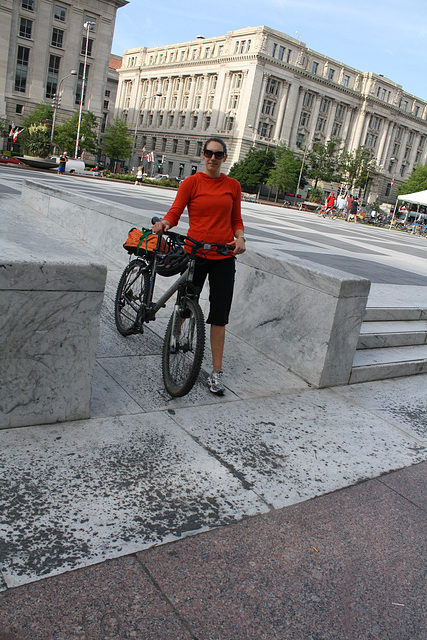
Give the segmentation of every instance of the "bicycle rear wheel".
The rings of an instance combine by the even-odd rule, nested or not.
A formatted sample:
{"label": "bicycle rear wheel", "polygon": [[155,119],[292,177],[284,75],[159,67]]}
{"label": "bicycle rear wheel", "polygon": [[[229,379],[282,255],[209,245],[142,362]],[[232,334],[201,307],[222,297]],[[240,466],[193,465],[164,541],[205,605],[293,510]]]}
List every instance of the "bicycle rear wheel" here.
{"label": "bicycle rear wheel", "polygon": [[134,333],[138,333],[140,329],[137,325],[137,316],[141,305],[145,300],[148,294],[150,280],[149,267],[148,263],[144,260],[137,259],[130,262],[123,272],[118,285],[115,300],[115,321],[117,329],[124,337]]}
{"label": "bicycle rear wheel", "polygon": [[192,388],[198,377],[203,359],[205,342],[205,329],[203,313],[197,301],[187,298],[177,312],[173,313],[169,321],[164,340],[162,359],[162,370],[165,387],[171,396],[180,397],[187,394]]}

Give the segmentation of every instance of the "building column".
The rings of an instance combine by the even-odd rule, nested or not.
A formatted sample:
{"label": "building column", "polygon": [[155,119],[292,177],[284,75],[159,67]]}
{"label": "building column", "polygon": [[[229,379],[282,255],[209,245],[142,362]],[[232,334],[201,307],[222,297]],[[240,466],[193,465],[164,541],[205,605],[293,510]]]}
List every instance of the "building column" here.
{"label": "building column", "polygon": [[229,97],[230,91],[232,72],[226,72],[223,77],[221,96],[220,96],[218,108],[216,110],[216,123],[214,123],[214,128],[218,130],[222,130],[224,128],[225,114]]}
{"label": "building column", "polygon": [[291,146],[291,141],[294,134],[295,126],[295,122],[299,121],[304,93],[304,89],[297,82],[293,82],[288,89],[285,108],[284,115],[279,131],[280,131],[279,136],[287,146]]}
{"label": "building column", "polygon": [[209,75],[205,74],[203,76],[203,86],[200,105],[197,115],[198,120],[197,121],[197,125],[194,131],[198,132],[202,131],[203,125],[203,115],[205,111],[206,103],[207,96],[209,87]]}
{"label": "building column", "polygon": [[308,146],[312,143],[316,132],[317,120],[319,116],[320,108],[322,97],[318,94],[315,98],[315,105],[311,112],[311,116],[312,126],[311,125],[308,138],[307,145]]}
{"label": "building column", "polygon": [[290,87],[289,83],[283,80],[282,81],[282,94],[279,103],[278,112],[276,118],[277,118],[273,137],[274,138],[280,141],[280,136],[281,124],[283,117],[287,100]]}
{"label": "building column", "polygon": [[[386,149],[386,142],[389,141],[389,133],[392,126],[392,123],[388,121],[384,121],[384,125],[379,144],[378,151],[376,155],[378,164],[381,166],[385,165],[383,158],[384,152]],[[387,149],[388,147],[390,145],[387,145]]]}
{"label": "building column", "polygon": [[331,106],[330,113],[329,111],[325,137],[326,141],[330,140],[331,139],[332,131],[335,120],[336,113],[338,104],[335,101]]}
{"label": "building column", "polygon": [[180,106],[184,89],[185,80],[185,76],[181,76],[180,79],[180,83],[178,91],[177,102],[175,111],[174,115],[173,126],[172,128],[176,131],[178,128],[178,121],[180,110]]}

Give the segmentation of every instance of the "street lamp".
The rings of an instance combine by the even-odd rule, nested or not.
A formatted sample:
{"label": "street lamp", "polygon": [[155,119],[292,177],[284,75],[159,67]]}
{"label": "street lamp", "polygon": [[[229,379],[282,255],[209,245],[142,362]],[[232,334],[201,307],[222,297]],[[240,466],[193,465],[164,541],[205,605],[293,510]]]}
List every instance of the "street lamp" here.
{"label": "street lamp", "polygon": [[89,31],[91,30],[93,22],[86,21],[83,26],[86,31],[86,38],[84,60],[83,72],[81,92],[80,100],[79,115],[75,150],[74,157],[77,158],[79,144],[80,130],[81,124],[83,103],[85,90],[86,73],[88,52]]}
{"label": "street lamp", "polygon": [[71,70],[71,72],[65,76],[59,81],[54,98],[54,108],[52,124],[50,143],[50,147],[51,153],[53,150],[53,142],[55,126],[57,111],[61,94],[61,87],[64,80],[69,77],[77,75],[77,70]]}

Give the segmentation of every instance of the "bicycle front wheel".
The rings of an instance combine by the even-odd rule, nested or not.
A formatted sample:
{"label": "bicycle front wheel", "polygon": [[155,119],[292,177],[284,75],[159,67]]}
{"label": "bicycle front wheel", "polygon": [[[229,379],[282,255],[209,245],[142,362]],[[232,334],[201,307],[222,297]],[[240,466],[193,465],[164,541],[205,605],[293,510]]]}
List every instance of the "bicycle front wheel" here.
{"label": "bicycle front wheel", "polygon": [[142,304],[146,299],[148,294],[150,281],[150,276],[147,262],[143,260],[132,260],[124,270],[118,284],[115,300],[115,321],[117,329],[122,335],[127,336],[140,331],[137,322],[138,312]]}
{"label": "bicycle front wheel", "polygon": [[169,321],[163,346],[162,365],[163,378],[165,386],[170,395],[174,397],[180,397],[187,394],[192,388],[196,381],[200,371],[204,353],[205,339],[205,329],[203,313],[198,302],[192,299],[186,299],[180,307],[172,315]]}

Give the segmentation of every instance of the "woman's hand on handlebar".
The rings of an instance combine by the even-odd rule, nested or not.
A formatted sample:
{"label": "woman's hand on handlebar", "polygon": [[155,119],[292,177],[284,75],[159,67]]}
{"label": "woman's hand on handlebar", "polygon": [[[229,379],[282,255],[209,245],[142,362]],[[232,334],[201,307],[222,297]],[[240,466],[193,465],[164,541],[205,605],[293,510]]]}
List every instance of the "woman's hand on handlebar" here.
{"label": "woman's hand on handlebar", "polygon": [[243,237],[238,237],[229,244],[235,247],[233,251],[234,255],[238,255],[244,253],[246,250],[245,241]]}
{"label": "woman's hand on handlebar", "polygon": [[158,233],[163,234],[164,231],[168,231],[170,229],[170,225],[168,221],[164,220],[160,220],[160,221],[154,223],[152,227],[152,232],[157,234]]}

